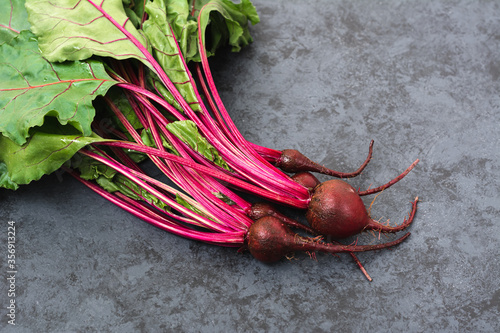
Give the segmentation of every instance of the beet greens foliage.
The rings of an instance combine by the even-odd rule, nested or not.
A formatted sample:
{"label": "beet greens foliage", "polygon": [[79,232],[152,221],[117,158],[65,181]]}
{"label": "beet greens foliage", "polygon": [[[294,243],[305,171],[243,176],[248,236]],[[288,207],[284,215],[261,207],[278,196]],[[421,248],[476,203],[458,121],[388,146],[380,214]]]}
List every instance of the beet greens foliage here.
{"label": "beet greens foliage", "polygon": [[[342,195],[333,195],[337,206],[323,207],[323,197],[313,194],[319,183],[308,171],[319,172],[341,178],[351,178],[361,173],[371,159],[373,141],[367,159],[355,172],[343,173],[318,165],[294,150],[279,151],[247,142],[233,123],[216,89],[207,58],[224,46],[236,52],[253,41],[248,26],[260,22],[255,8],[249,0],[236,4],[228,0],[150,0],[132,2],[127,0],[62,0],[57,2],[42,0],[12,0],[1,8],[0,25],[0,187],[14,190],[59,169],[64,170],[105,198],[149,223],[184,237],[220,245],[247,248],[249,241],[261,261],[274,261],[262,256],[275,250],[261,247],[270,236],[291,242],[282,251],[295,250],[330,252],[348,252],[362,268],[353,252],[369,251],[400,244],[409,234],[391,242],[375,246],[326,244],[316,230],[288,218],[268,204],[253,204],[242,197],[240,192],[247,192],[264,200],[301,209],[309,209],[307,216],[325,216],[323,209],[333,216],[346,206]],[[168,184],[148,176],[138,163],[149,158],[168,179]],[[402,174],[386,184],[366,191],[352,191],[355,197],[379,192],[398,182],[416,165],[418,159]],[[416,207],[415,199],[410,216],[400,228],[381,227],[375,220],[370,222],[370,229],[391,232],[402,230],[412,222]],[[289,226],[316,235],[312,238],[297,237],[288,231]],[[249,232],[255,221],[272,215],[271,222],[260,223]],[[354,233],[343,233],[322,235],[335,238],[349,237]],[[299,171],[301,176],[288,176]]]}
{"label": "beet greens foliage", "polygon": [[[121,1],[106,0],[101,2],[85,1],[58,1],[57,5],[48,1],[26,1],[26,10],[24,1],[12,1],[9,8],[2,8],[0,61],[0,130],[2,134],[0,146],[5,148],[0,151],[1,186],[14,189],[21,184],[26,184],[56,170],[82,147],[96,140],[92,127],[96,112],[92,102],[119,82],[106,73],[104,56],[116,59],[137,59],[153,70],[146,79],[165,95],[167,101],[174,101],[172,96],[162,84],[161,79],[175,87],[194,110],[198,110],[196,97],[183,63],[182,54],[187,61],[199,58],[197,50],[198,24],[192,15],[206,5],[208,1],[196,1],[194,7],[188,1],[147,1],[144,6],[131,8]],[[257,22],[258,16],[248,0],[237,6],[228,1],[209,1],[209,9],[220,8],[226,17],[231,18],[228,24],[232,29],[222,29],[220,19],[216,15],[219,25],[213,25],[210,32],[214,40],[213,51],[228,42],[235,51],[252,41],[247,28],[248,17]],[[46,135],[54,134],[54,145],[48,145],[48,140],[37,140],[40,135]],[[18,168],[23,158],[32,161],[33,168]],[[52,124],[51,118],[55,118],[61,126],[53,133],[54,126],[44,126],[45,122]],[[174,29],[182,33],[178,47],[173,33]],[[15,145],[20,147],[29,141],[29,145],[23,146],[23,156],[19,155]],[[78,136],[78,140],[69,137],[63,140],[67,132]],[[205,14],[205,23],[200,26],[205,30],[210,17]],[[172,20],[166,21],[167,7]],[[151,18],[143,21],[147,10]],[[158,61],[153,57],[152,52],[158,56]],[[37,143],[43,143],[43,150]],[[123,101],[114,101],[123,105]]]}

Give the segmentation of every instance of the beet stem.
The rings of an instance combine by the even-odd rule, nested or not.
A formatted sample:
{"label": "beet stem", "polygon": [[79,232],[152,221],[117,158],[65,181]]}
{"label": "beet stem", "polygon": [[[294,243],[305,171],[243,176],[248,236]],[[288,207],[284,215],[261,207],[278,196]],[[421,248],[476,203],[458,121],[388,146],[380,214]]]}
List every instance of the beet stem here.
{"label": "beet stem", "polygon": [[395,184],[405,177],[416,165],[419,161],[419,159],[417,159],[402,173],[397,177],[385,184],[376,188],[370,189],[368,189],[364,191],[358,191],[358,195],[361,196],[368,195],[383,191],[384,190]]}

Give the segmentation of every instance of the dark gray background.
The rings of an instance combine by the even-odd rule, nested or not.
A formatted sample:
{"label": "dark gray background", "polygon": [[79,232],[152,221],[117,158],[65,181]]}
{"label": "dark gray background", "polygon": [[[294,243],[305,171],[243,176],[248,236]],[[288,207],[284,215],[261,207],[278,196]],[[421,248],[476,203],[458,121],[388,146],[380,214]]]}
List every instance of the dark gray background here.
{"label": "dark gray background", "polygon": [[[274,1],[254,0],[262,22],[251,29],[256,42],[241,53],[224,55],[213,63],[216,80],[224,101],[245,137],[257,143],[278,149],[295,148],[324,164],[345,172],[355,169],[365,157],[369,141],[375,139],[374,157],[364,174],[348,182],[359,188],[382,184],[406,168],[417,157],[422,161],[406,179],[378,197],[372,211],[373,216],[399,224],[410,208],[409,202],[418,195],[421,201],[410,239],[396,249],[358,255],[375,281],[368,282],[348,256],[318,255],[318,262],[303,256],[273,265],[261,264],[248,255],[171,236],[125,213],[64,174],[50,176],[14,192],[0,189],[1,243],[6,244],[7,221],[17,222],[17,326],[4,331],[32,332],[109,331],[123,332],[152,331],[219,332],[223,331],[360,332],[489,332],[500,331],[499,227],[500,207],[500,109],[500,7],[498,1],[307,1]],[[0,290],[0,327],[6,327],[6,285],[3,279]],[[6,246],[2,245],[0,271],[6,272]],[[365,234],[360,241],[372,242],[374,235]]]}

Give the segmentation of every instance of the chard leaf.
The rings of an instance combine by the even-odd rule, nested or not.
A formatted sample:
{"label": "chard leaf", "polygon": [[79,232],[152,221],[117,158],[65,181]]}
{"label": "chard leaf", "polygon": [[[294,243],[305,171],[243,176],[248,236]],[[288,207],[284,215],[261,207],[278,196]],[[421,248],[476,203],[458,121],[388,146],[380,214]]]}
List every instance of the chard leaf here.
{"label": "chard leaf", "polygon": [[62,126],[55,118],[48,117],[43,126],[32,129],[30,140],[21,146],[4,136],[0,136],[0,163],[6,166],[0,169],[0,181],[0,185],[8,188],[17,187],[12,184],[27,184],[34,180],[39,180],[44,174],[49,174],[58,169],[67,161],[79,150],[83,147],[91,143],[105,141],[93,133],[91,136],[82,136],[80,132],[69,125]]}
{"label": "chard leaf", "polygon": [[190,120],[184,120],[182,121],[178,121],[172,122],[166,125],[167,129],[178,138],[188,145],[193,149],[209,160],[213,162],[217,165],[229,171],[231,171],[230,167],[226,163],[219,154],[215,147],[212,146],[198,131],[196,124]]}
{"label": "chard leaf", "polygon": [[21,34],[8,43],[0,44],[0,132],[18,145],[25,143],[29,135],[29,129],[35,126],[42,126],[45,116],[55,116],[61,124],[68,124],[79,130],[85,136],[91,136],[91,123],[96,112],[91,102],[99,95],[104,95],[111,86],[116,83],[107,75],[101,62],[95,60],[79,61],[50,64],[39,52],[37,42],[33,34],[25,30]]}
{"label": "chard leaf", "polygon": [[127,15],[125,11],[121,0],[61,0],[56,1],[44,0],[27,0],[26,4],[31,30],[38,36],[40,48],[45,58],[52,62],[71,60],[83,60],[95,55],[122,59],[135,58],[150,66],[143,52],[147,46],[145,38],[141,35]]}
{"label": "chard leaf", "polygon": [[[152,46],[154,55],[156,59],[175,86],[194,111],[200,111],[199,101],[196,96],[194,87],[191,85],[190,76],[185,67],[182,56],[178,50],[176,39],[167,19],[166,9],[164,0],[155,0],[146,4],[146,11],[150,18],[144,22],[143,27],[144,32]],[[172,99],[167,96],[167,100]]]}
{"label": "chard leaf", "polygon": [[27,13],[24,5],[25,1],[23,0],[12,0],[8,1],[4,0],[0,4],[0,44],[4,43],[9,41],[16,36],[23,30],[29,30],[30,26],[27,20]]}

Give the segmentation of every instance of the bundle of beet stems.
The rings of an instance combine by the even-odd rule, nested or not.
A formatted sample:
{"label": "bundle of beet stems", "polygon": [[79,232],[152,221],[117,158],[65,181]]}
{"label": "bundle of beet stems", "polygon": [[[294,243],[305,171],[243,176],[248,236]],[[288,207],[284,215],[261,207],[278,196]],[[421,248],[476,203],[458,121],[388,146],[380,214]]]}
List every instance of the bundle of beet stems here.
{"label": "bundle of beet stems", "polygon": [[[345,173],[334,171],[313,162],[295,150],[289,149],[280,151],[253,144],[245,139],[234,124],[217,91],[207,59],[213,52],[207,50],[205,36],[207,29],[217,25],[223,31],[240,28],[238,48],[251,41],[247,31],[247,21],[258,22],[257,15],[249,0],[237,5],[225,0],[211,1],[188,1],[189,19],[197,21],[197,63],[188,65],[187,50],[180,45],[186,40],[167,17],[176,1],[146,1],[135,27],[130,23],[130,14],[123,10],[121,1],[69,1],[57,5],[44,1],[26,1],[32,31],[37,36],[42,58],[52,62],[98,60],[105,68],[113,89],[100,100],[101,108],[107,112],[98,113],[92,124],[93,138],[63,168],[100,195],[143,220],[176,235],[203,242],[247,250],[257,259],[266,262],[274,262],[294,252],[349,253],[363,271],[366,277],[371,280],[354,253],[382,249],[397,245],[408,237],[409,233],[391,242],[367,245],[341,244],[338,240],[369,230],[385,233],[395,233],[407,228],[413,220],[418,199],[413,200],[410,216],[400,225],[390,226],[379,223],[369,216],[360,197],[383,191],[405,177],[416,164],[418,159],[404,172],[384,185],[359,192],[342,180],[334,179],[321,183],[311,172],[318,172],[338,178],[351,178],[360,174],[372,157],[373,140],[369,147],[368,157],[355,172]],[[169,184],[148,176],[138,164],[147,156],[169,180]],[[276,204],[305,210],[308,226],[285,216],[276,209]],[[107,40],[100,34],[85,28],[104,21],[111,36]],[[242,197],[241,191],[259,199],[254,204]],[[107,119],[113,119],[113,126],[103,126]],[[210,45],[218,40],[212,30]],[[97,64],[86,62],[94,73]],[[122,51],[117,49],[117,44],[126,45]],[[291,230],[300,229],[300,235]]]}

